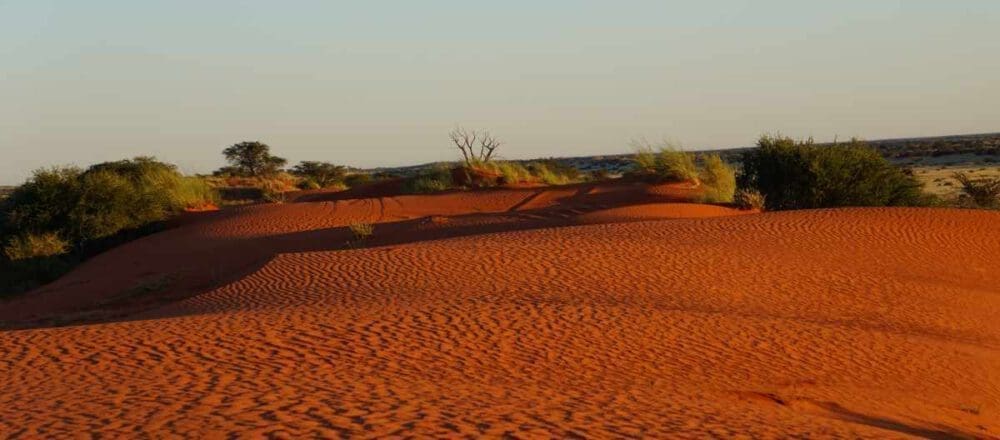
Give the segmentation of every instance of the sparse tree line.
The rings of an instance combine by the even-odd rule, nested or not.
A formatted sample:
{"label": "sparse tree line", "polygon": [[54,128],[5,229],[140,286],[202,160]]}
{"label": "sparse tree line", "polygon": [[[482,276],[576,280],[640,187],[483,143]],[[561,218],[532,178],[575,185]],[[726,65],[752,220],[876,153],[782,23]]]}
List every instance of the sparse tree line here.
{"label": "sparse tree line", "polygon": [[[410,176],[372,175],[327,162],[304,161],[285,171],[286,159],[273,155],[269,146],[259,142],[240,142],[221,151],[228,164],[210,176],[184,176],[172,165],[147,157],[97,164],[88,168],[60,167],[39,170],[0,202],[0,294],[23,291],[54,279],[81,260],[110,247],[158,229],[164,220],[184,211],[216,207],[221,203],[219,191],[235,186],[252,187],[260,192],[258,199],[282,202],[284,193],[300,189],[344,189],[368,184],[375,180],[392,179],[403,192],[426,193],[458,189],[526,185],[556,185],[611,178],[605,173],[585,173],[550,159],[525,163],[498,159],[503,142],[488,132],[456,128],[447,137],[461,156],[457,162],[435,166]],[[818,145],[809,140],[799,141],[779,136],[762,136],[755,147],[744,152],[739,168],[726,163],[717,154],[696,154],[665,145],[638,144],[631,169],[620,178],[655,183],[684,182],[701,193],[701,202],[730,204],[744,209],[777,210],[848,206],[936,206],[949,204],[923,192],[922,185],[913,175],[889,163],[876,150],[859,140],[833,145]],[[962,185],[962,196],[950,205],[1000,210],[1000,179],[973,179],[959,173],[953,177]]]}

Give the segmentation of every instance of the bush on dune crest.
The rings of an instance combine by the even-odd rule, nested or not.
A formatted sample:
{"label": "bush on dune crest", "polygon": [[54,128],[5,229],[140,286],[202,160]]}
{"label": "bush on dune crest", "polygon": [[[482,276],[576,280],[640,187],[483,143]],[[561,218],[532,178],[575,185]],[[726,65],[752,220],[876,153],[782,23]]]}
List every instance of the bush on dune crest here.
{"label": "bush on dune crest", "polygon": [[406,181],[403,187],[404,191],[411,193],[431,193],[460,188],[483,188],[522,184],[543,183],[551,185],[562,185],[582,180],[582,174],[573,167],[561,164],[554,160],[537,161],[526,164],[514,161],[501,161],[494,158],[496,151],[502,144],[500,140],[485,131],[471,131],[456,127],[449,135],[450,140],[462,155],[462,160],[456,164],[440,164],[430,169],[423,170]]}
{"label": "bush on dune crest", "polygon": [[628,175],[643,180],[657,182],[673,182],[698,181],[699,173],[694,154],[682,150],[674,144],[665,141],[654,149],[654,145],[643,139],[631,142],[636,151],[633,161],[633,166]]}
{"label": "bush on dune crest", "polygon": [[858,140],[832,146],[817,146],[811,140],[797,141],[785,137],[763,136],[758,142],[758,147],[744,153],[743,168],[738,180],[740,188],[755,189],[765,196],[768,209],[777,210],[848,206],[920,206],[932,203],[933,199],[922,192],[922,185],[913,177],[888,162],[875,150]]}
{"label": "bush on dune crest", "polygon": [[697,156],[666,143],[656,152],[647,141],[638,141],[633,143],[637,148],[633,161],[633,168],[626,175],[640,180],[658,183],[673,182],[694,182],[700,184],[702,192],[701,201],[708,203],[732,203],[736,187],[735,172],[718,154],[706,154],[701,157],[701,167],[696,163]]}
{"label": "bush on dune crest", "polygon": [[148,230],[150,226],[186,209],[216,204],[217,194],[201,179],[184,177],[172,166],[148,157],[138,157],[134,159],[97,164],[84,171],[74,167],[55,168],[38,170],[26,183],[18,187],[0,205],[0,239],[4,252],[0,260],[1,272],[10,273],[13,266],[23,267],[22,261],[35,261],[32,266],[5,277],[0,288],[10,291],[12,286],[32,286],[39,281],[49,281],[54,275],[43,268],[65,270],[67,264],[49,264],[38,260],[58,258],[68,261],[77,259],[72,254],[107,246],[115,242],[113,238],[127,231]]}

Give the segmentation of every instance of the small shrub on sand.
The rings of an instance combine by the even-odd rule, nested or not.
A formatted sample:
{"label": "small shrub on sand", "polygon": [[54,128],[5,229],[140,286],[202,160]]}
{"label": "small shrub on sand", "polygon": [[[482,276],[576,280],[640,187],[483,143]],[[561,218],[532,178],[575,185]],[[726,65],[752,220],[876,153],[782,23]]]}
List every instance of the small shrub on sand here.
{"label": "small shrub on sand", "polygon": [[728,203],[733,201],[734,194],[736,186],[735,173],[731,167],[722,161],[721,157],[716,154],[709,154],[704,157],[704,163],[700,174],[700,180],[703,186],[703,197],[706,202],[715,203]]}
{"label": "small shrub on sand", "polygon": [[683,151],[665,142],[655,154],[652,146],[644,141],[636,143],[637,151],[633,161],[633,168],[630,174],[645,180],[651,180],[659,182],[672,182],[697,181],[699,174],[694,154]]}
{"label": "small shrub on sand", "polygon": [[574,180],[567,174],[560,172],[548,163],[544,162],[534,162],[529,165],[532,174],[540,181],[548,185],[562,185],[570,183]]}
{"label": "small shrub on sand", "polygon": [[514,184],[531,182],[533,177],[531,173],[526,167],[519,163],[515,162],[493,162],[495,170],[501,175],[504,184]]}
{"label": "small shrub on sand", "polygon": [[412,182],[409,186],[409,192],[420,194],[431,193],[445,191],[451,188],[449,183],[443,180],[436,179],[431,177],[421,177],[412,181]]}
{"label": "small shrub on sand", "polygon": [[366,240],[371,237],[374,233],[374,226],[369,223],[355,223],[348,226],[352,233],[355,241],[361,241]]}
{"label": "small shrub on sand", "polygon": [[952,176],[962,185],[962,194],[958,202],[962,205],[970,205],[976,207],[991,209],[995,209],[1000,208],[1000,178],[987,178],[973,179],[964,173],[956,173]]}
{"label": "small shrub on sand", "polygon": [[404,183],[404,191],[410,193],[415,193],[420,194],[438,192],[454,188],[453,171],[449,166],[442,165],[423,172]]}
{"label": "small shrub on sand", "polygon": [[9,240],[4,249],[4,254],[10,261],[17,261],[35,258],[55,256],[65,254],[69,249],[69,243],[62,239],[55,233],[48,232],[46,233],[33,233],[17,236]]}
{"label": "small shrub on sand", "polygon": [[553,159],[548,159],[530,163],[528,169],[536,176],[538,180],[550,185],[562,185],[582,181],[586,177],[576,168]]}
{"label": "small shrub on sand", "polygon": [[765,207],[765,196],[755,189],[741,189],[735,193],[733,202],[740,210],[756,210],[763,211]]}

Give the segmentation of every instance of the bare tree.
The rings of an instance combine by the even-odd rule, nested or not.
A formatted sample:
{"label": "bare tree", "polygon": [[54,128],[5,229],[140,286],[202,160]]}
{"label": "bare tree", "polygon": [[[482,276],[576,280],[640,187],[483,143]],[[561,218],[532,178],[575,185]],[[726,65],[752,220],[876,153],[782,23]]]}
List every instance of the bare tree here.
{"label": "bare tree", "polygon": [[[491,160],[495,151],[502,145],[502,142],[487,131],[479,132],[475,130],[467,130],[461,127],[457,127],[448,134],[454,145],[462,152],[466,165],[472,165],[478,162],[487,162]],[[478,145],[478,151],[475,150]]]}

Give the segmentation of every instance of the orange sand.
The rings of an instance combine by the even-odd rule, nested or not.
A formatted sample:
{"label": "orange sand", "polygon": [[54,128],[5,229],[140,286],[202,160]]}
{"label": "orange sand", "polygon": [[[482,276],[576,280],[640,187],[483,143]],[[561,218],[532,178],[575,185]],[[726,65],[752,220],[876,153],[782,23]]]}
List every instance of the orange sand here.
{"label": "orange sand", "polygon": [[[1000,213],[925,209],[843,209],[726,216],[740,212],[712,206],[677,205],[684,191],[629,185],[586,186],[306,202],[205,213],[177,228],[136,241],[95,258],[61,280],[16,301],[0,304],[0,317],[13,327],[70,313],[89,325],[0,331],[0,437],[39,438],[94,431],[109,437],[156,435],[273,437],[408,436],[625,437],[704,436],[996,437],[1000,429]],[[358,249],[344,249],[350,234],[343,225],[362,220],[376,222],[375,238]],[[134,294],[136,285],[166,286],[163,292]]]}

